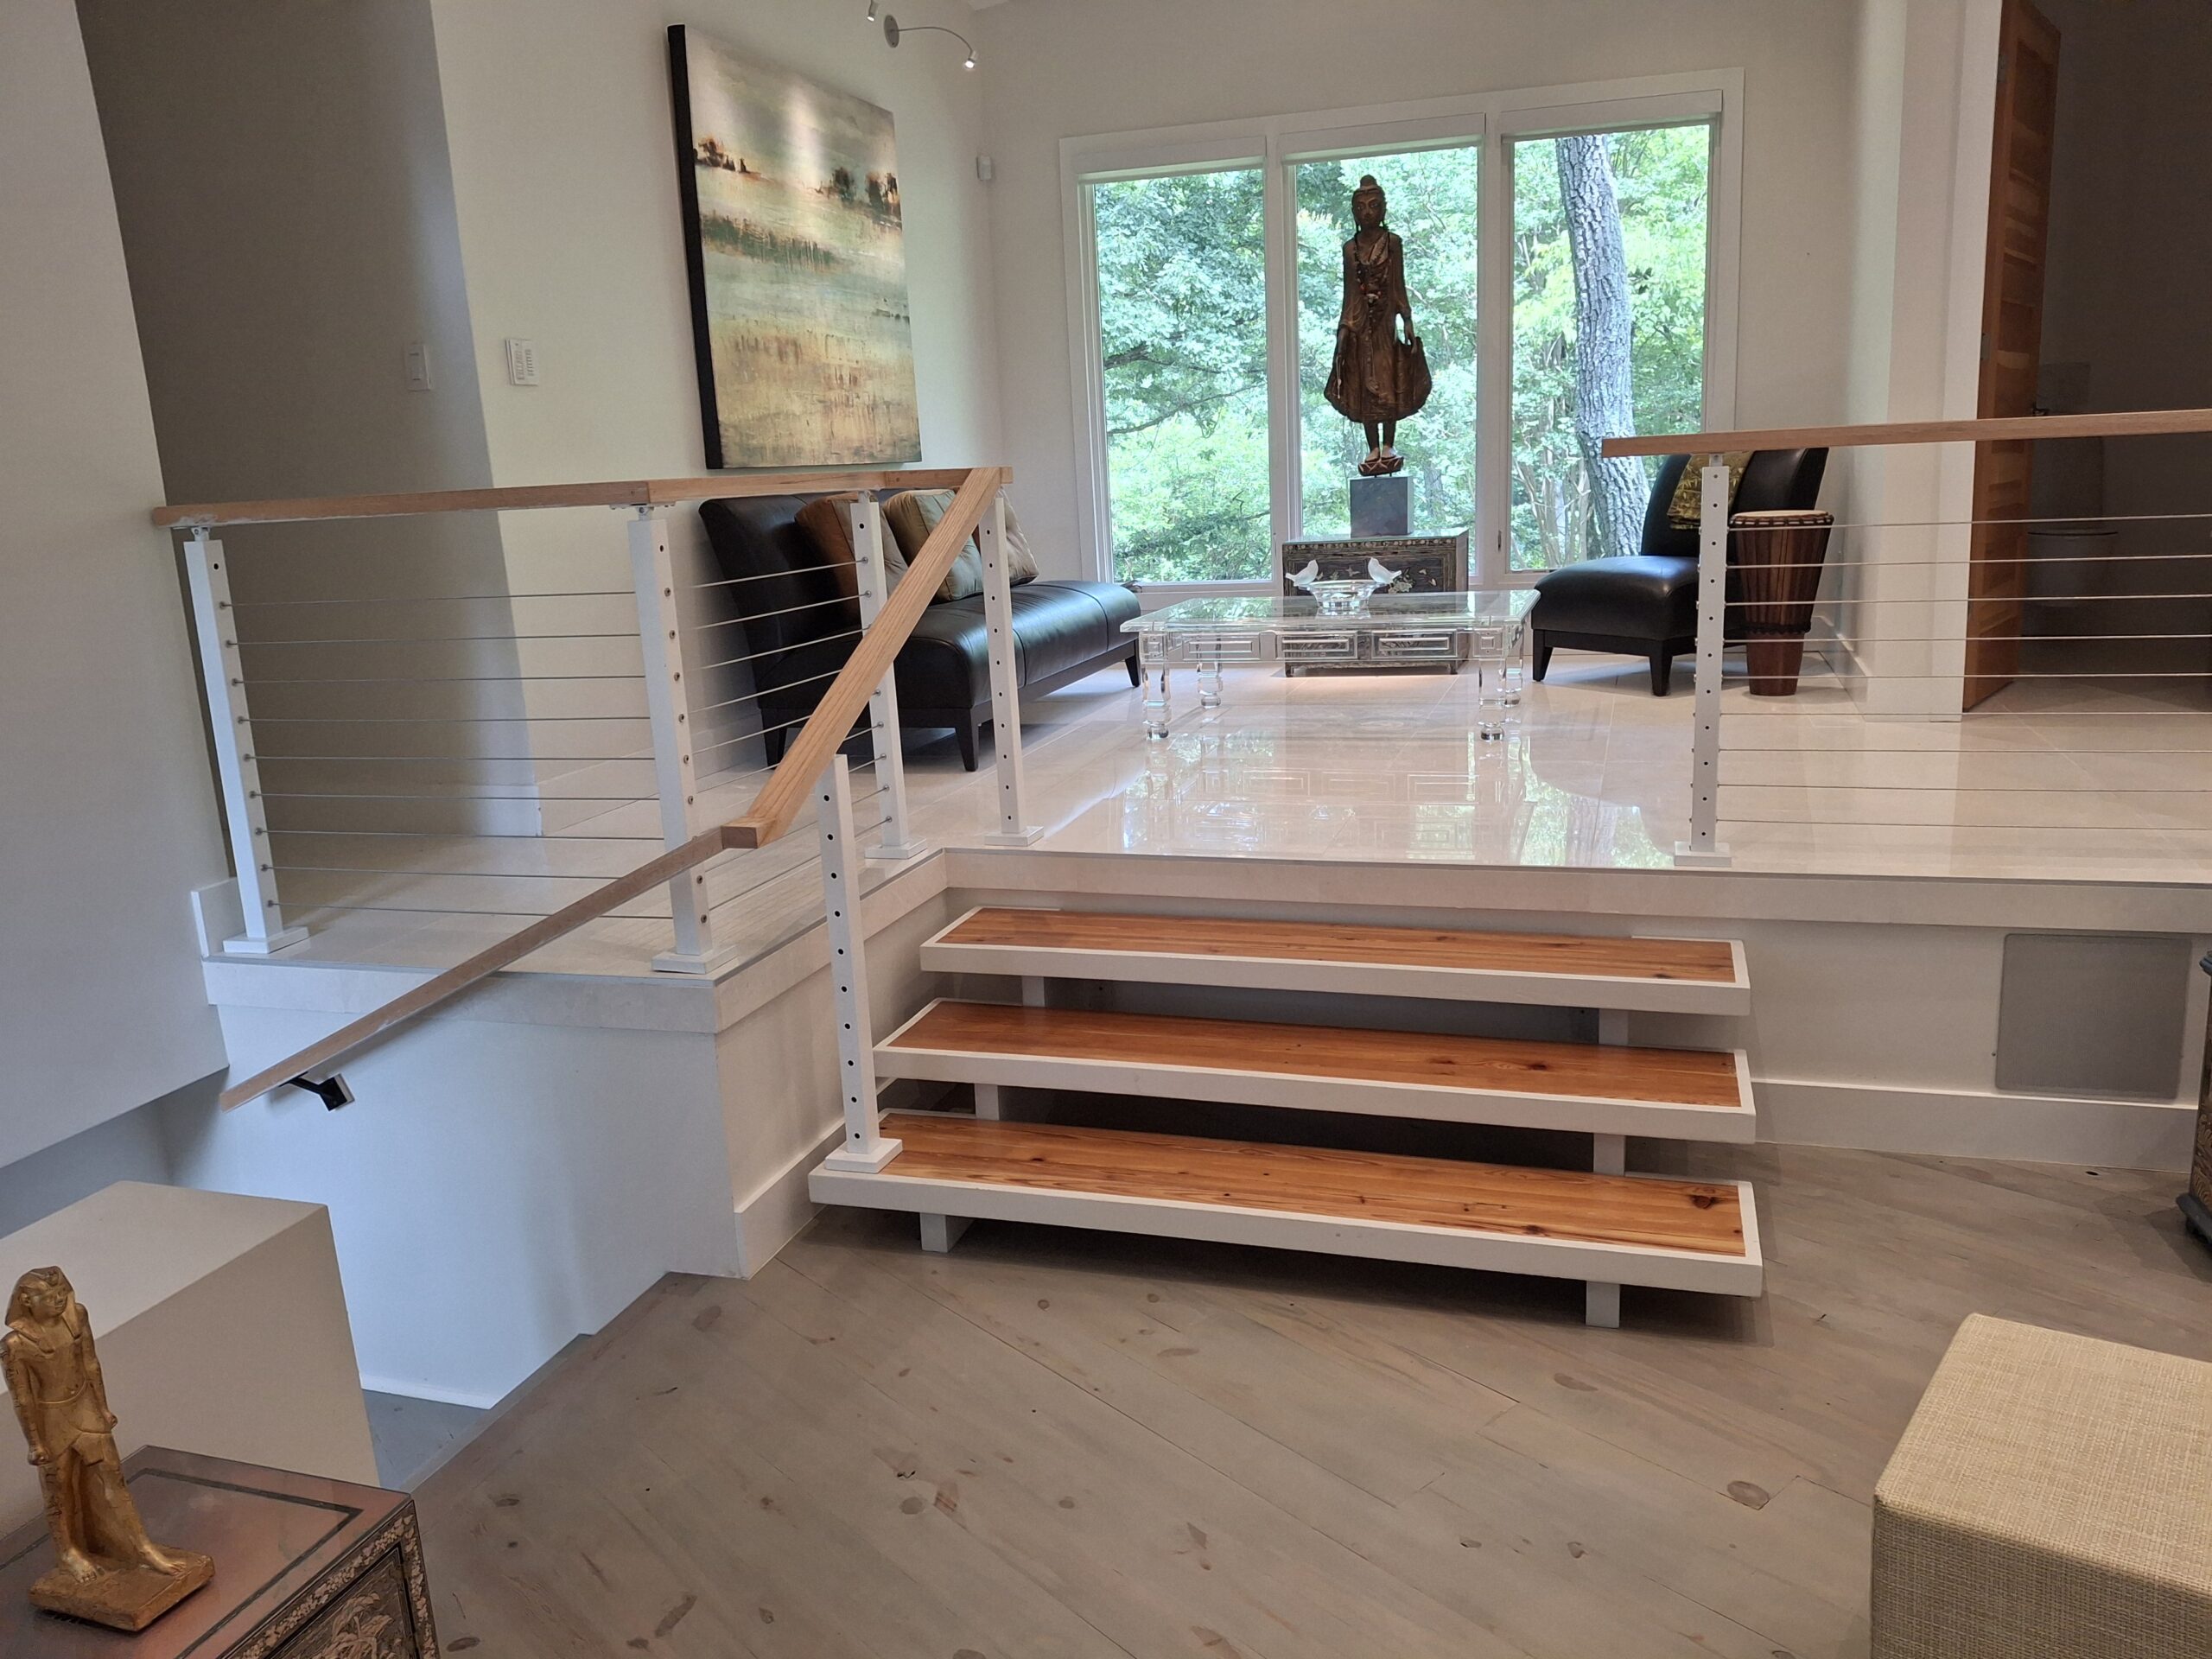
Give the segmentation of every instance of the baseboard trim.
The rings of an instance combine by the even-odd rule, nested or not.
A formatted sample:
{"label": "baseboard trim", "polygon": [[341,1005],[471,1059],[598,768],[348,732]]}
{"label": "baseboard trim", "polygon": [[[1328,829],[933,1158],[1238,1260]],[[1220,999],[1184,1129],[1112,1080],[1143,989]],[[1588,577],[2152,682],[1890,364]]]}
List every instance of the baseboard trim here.
{"label": "baseboard trim", "polygon": [[[766,1266],[822,1208],[808,1194],[808,1176],[842,1141],[842,1122],[832,1123],[816,1141],[753,1186],[734,1206],[738,1278],[747,1281]],[[906,1079],[888,1080],[879,1091],[879,1105],[885,1110],[931,1109],[952,1091],[950,1085]]]}
{"label": "baseboard trim", "polygon": [[743,1281],[753,1278],[811,1220],[820,1207],[808,1196],[807,1178],[813,1168],[839,1144],[842,1135],[842,1124],[835,1124],[814,1144],[778,1169],[736,1204],[734,1211],[737,1241],[737,1276]]}
{"label": "baseboard trim", "polygon": [[2010,1095],[1989,1091],[1927,1090],[1842,1083],[1754,1078],[1762,1141],[1945,1156],[2176,1171],[2188,1168],[2195,1132],[2196,1108],[2174,1103]]}

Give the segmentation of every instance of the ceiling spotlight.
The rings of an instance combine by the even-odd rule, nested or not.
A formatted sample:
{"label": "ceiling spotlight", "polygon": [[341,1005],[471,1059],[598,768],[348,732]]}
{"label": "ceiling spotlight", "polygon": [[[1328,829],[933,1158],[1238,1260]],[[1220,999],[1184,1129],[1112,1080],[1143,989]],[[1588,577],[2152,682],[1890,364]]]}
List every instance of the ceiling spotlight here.
{"label": "ceiling spotlight", "polygon": [[[887,43],[895,49],[904,35],[928,32],[944,33],[960,42],[965,54],[963,67],[970,71],[976,67],[976,56],[971,43],[958,32],[942,26],[930,25],[899,25],[894,16],[886,15],[881,20]],[[874,6],[871,5],[871,17],[874,13]]]}
{"label": "ceiling spotlight", "polygon": [[880,0],[869,0],[867,14],[867,21],[873,22],[878,20]]}

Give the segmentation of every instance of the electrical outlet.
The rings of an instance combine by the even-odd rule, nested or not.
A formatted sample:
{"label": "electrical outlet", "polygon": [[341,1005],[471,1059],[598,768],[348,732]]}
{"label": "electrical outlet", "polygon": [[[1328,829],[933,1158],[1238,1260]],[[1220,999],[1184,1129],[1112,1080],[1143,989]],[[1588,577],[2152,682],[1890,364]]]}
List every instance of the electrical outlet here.
{"label": "electrical outlet", "polygon": [[540,384],[537,348],[534,340],[511,337],[505,340],[508,378],[511,385],[520,387],[535,387]]}
{"label": "electrical outlet", "polygon": [[410,391],[428,391],[433,387],[429,354],[426,342],[417,340],[405,343],[403,353],[404,385]]}

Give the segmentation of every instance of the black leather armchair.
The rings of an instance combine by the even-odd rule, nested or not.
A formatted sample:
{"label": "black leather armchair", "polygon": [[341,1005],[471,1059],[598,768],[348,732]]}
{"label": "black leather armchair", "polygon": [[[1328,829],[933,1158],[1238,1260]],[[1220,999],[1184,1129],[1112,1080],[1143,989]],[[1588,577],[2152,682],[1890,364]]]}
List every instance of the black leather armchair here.
{"label": "black leather armchair", "polygon": [[[1534,677],[1543,680],[1554,649],[1563,647],[1643,656],[1649,659],[1652,694],[1668,695],[1674,657],[1695,650],[1699,531],[1671,524],[1667,511],[1691,457],[1675,454],[1663,461],[1652,487],[1637,555],[1593,558],[1550,572],[1536,582],[1537,601],[1530,616]],[[1817,503],[1827,453],[1825,448],[1754,452],[1747,461],[1732,511],[1812,510]],[[1737,582],[1730,572],[1726,595],[1732,607],[1737,601]]]}
{"label": "black leather armchair", "polygon": [[[721,573],[730,582],[761,713],[766,758],[773,765],[798,723],[810,715],[857,644],[859,613],[797,516],[810,497],[788,495],[719,499],[703,502],[699,509]],[[1119,630],[1140,611],[1135,594],[1116,584],[1039,580],[1011,588],[1018,683],[1027,692],[1047,692],[1120,663],[1138,683],[1137,639]],[[991,721],[987,635],[982,597],[930,604],[893,663],[902,731],[951,728],[968,770],[977,768],[980,733]]]}

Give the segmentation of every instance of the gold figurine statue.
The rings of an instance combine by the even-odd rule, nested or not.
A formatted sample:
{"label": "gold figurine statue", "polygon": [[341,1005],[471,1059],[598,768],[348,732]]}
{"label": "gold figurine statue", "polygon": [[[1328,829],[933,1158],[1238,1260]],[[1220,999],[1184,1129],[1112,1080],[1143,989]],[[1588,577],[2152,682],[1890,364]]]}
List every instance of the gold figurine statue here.
{"label": "gold figurine statue", "polygon": [[1424,407],[1433,386],[1422,343],[1414,329],[1406,283],[1402,243],[1386,225],[1387,197],[1372,175],[1363,176],[1351,200],[1356,232],[1343,245],[1344,295],[1334,357],[1323,393],[1341,415],[1363,427],[1369,451],[1357,469],[1364,477],[1397,473],[1405,465],[1395,445],[1396,424]]}
{"label": "gold figurine statue", "polygon": [[10,1393],[43,1487],[46,1515],[59,1563],[33,1585],[30,1599],[41,1608],[135,1632],[210,1580],[213,1565],[205,1554],[159,1547],[149,1538],[124,1480],[88,1316],[59,1267],[29,1271],[17,1281],[7,1307],[0,1354]]}

